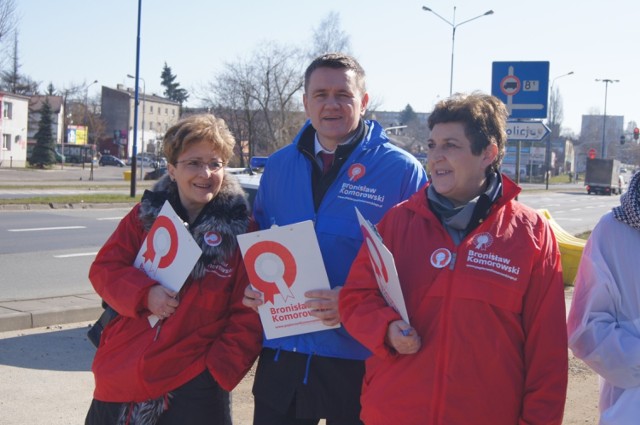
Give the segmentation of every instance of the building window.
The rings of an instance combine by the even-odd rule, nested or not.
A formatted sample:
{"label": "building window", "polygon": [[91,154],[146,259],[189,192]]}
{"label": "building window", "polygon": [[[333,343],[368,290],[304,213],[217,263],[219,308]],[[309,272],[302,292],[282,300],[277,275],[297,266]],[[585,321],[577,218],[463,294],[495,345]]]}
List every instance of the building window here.
{"label": "building window", "polygon": [[153,130],[153,122],[149,122],[149,130]]}
{"label": "building window", "polygon": [[3,134],[2,141],[2,149],[5,150],[11,150],[11,135],[9,134]]}
{"label": "building window", "polygon": [[8,119],[12,119],[12,103],[10,102],[4,102],[3,113],[3,117]]}
{"label": "building window", "polygon": [[150,109],[149,107],[150,111],[150,114],[153,114],[153,105],[150,105]]}
{"label": "building window", "polygon": [[165,108],[165,115],[168,115],[168,108]]}
{"label": "building window", "polygon": [[172,115],[175,116],[175,114],[176,110],[174,109],[172,109]]}

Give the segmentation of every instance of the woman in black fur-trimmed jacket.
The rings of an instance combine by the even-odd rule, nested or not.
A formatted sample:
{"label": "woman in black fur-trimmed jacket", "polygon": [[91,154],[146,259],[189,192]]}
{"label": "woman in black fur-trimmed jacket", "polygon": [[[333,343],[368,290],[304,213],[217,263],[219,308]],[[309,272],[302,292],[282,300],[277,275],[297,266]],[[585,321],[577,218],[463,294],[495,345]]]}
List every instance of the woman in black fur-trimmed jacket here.
{"label": "woman in black fur-trimmed jacket", "polygon": [[[257,314],[242,305],[242,296],[248,281],[236,240],[238,234],[246,233],[251,225],[244,193],[236,179],[223,170],[232,154],[235,143],[224,122],[209,114],[189,116],[169,129],[164,140],[164,151],[168,161],[168,174],[154,186],[120,223],[98,254],[88,275],[96,291],[119,315],[104,330],[92,367],[96,385],[86,424],[96,425],[127,424],[231,424],[229,392],[237,385],[252,365],[261,348],[262,330]],[[169,202],[186,226],[203,252],[179,293],[167,289],[132,265],[165,200]],[[160,322],[152,327],[148,319],[151,314],[160,317]]]}

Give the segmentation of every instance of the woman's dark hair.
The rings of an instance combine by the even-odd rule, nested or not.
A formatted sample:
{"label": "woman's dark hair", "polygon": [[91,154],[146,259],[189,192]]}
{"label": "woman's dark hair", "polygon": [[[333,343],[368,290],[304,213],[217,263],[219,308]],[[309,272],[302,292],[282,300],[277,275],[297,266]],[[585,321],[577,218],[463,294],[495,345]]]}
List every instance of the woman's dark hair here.
{"label": "woman's dark hair", "polygon": [[308,88],[308,86],[311,75],[316,69],[321,68],[344,69],[354,71],[356,78],[356,84],[361,93],[362,94],[366,93],[365,72],[356,59],[348,55],[341,53],[327,53],[314,59],[305,71],[305,80],[304,82],[305,92]]}
{"label": "woman's dark hair", "polygon": [[468,94],[459,93],[438,102],[428,119],[428,126],[431,131],[436,124],[443,123],[458,122],[463,124],[466,137],[471,141],[471,150],[474,155],[480,155],[487,146],[492,143],[498,147],[498,154],[492,164],[488,167],[487,172],[493,171],[498,172],[505,153],[505,148],[507,140],[506,125],[508,114],[506,107],[503,102],[496,97],[479,92]]}

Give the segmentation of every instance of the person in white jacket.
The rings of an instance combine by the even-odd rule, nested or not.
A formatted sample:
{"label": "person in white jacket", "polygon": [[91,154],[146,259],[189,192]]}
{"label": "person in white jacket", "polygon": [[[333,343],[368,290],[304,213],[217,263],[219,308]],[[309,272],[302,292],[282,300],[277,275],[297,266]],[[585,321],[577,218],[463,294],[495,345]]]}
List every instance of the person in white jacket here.
{"label": "person in white jacket", "polygon": [[585,247],[576,277],[574,294],[568,320],[569,345],[575,356],[581,359],[601,377],[599,408],[600,414],[600,425],[640,424],[640,274],[635,266],[640,248],[640,171],[631,178],[627,192],[621,196],[621,204],[602,217],[594,229]]}

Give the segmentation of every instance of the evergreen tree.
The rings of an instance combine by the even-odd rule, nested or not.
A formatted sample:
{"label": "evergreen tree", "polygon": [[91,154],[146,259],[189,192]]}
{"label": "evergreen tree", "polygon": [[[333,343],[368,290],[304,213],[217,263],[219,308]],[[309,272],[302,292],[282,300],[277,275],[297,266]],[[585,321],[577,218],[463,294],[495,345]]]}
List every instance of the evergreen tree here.
{"label": "evergreen tree", "polygon": [[403,111],[401,112],[400,117],[401,124],[406,125],[410,123],[417,118],[417,115],[413,109],[410,104],[407,104]]}
{"label": "evergreen tree", "polygon": [[176,76],[172,74],[171,68],[165,62],[161,76],[161,85],[165,87],[164,96],[169,99],[178,102],[182,106],[185,101],[190,97],[186,90],[181,88],[179,83],[175,82]]}
{"label": "evergreen tree", "polygon": [[31,164],[42,168],[49,165],[54,164],[56,160],[55,155],[55,143],[52,131],[52,111],[47,97],[45,100],[40,111],[40,118],[38,130],[35,136],[36,141],[30,161]]}

